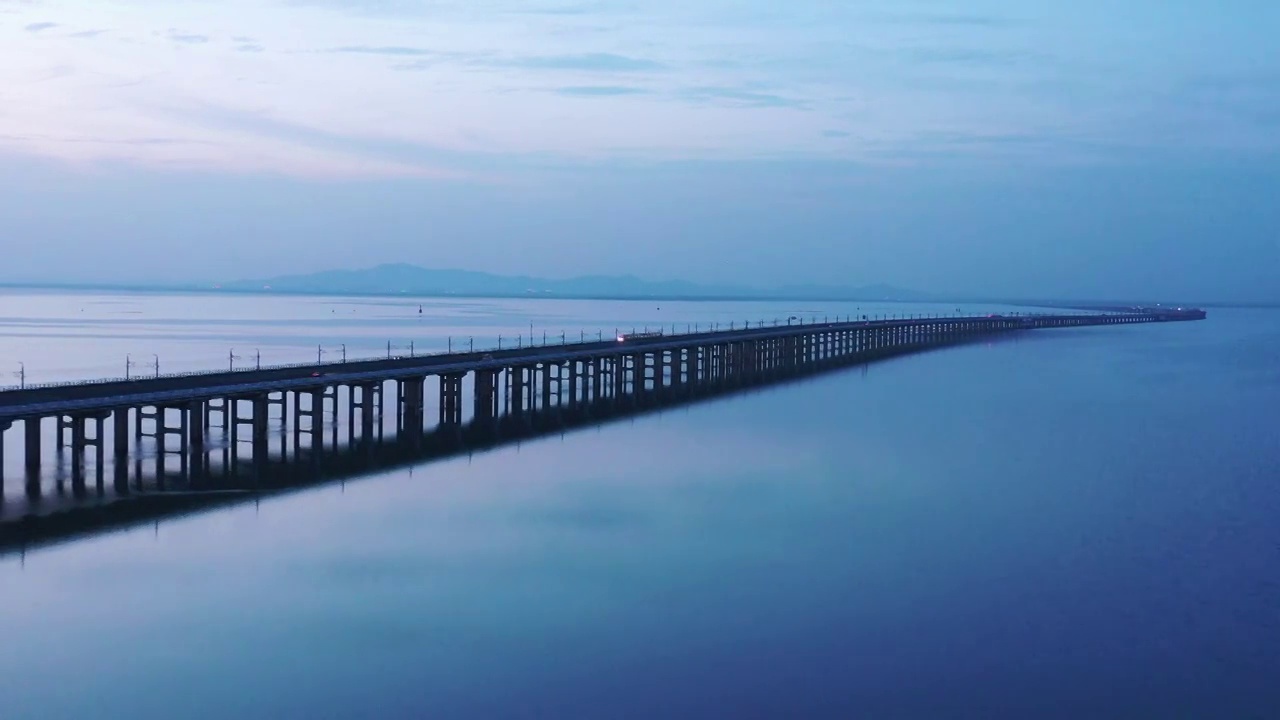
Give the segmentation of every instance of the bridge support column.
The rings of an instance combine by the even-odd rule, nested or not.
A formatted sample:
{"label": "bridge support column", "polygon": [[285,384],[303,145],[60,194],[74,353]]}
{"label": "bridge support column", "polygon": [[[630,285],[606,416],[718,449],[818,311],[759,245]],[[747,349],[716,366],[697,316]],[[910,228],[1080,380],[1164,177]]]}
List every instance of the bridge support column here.
{"label": "bridge support column", "polygon": [[12,426],[12,421],[0,421],[0,505],[4,504],[5,491],[5,434]]}
{"label": "bridge support column", "polygon": [[423,435],[423,388],[424,382],[423,378],[412,378],[400,382],[398,391],[401,406],[398,412],[401,422],[399,431],[401,440],[407,440],[412,447],[417,448],[421,446]]}
{"label": "bridge support column", "polygon": [[551,396],[551,390],[553,381],[552,372],[553,363],[544,363],[539,367],[541,380],[540,391],[540,400],[541,406],[540,411],[545,414],[550,411],[552,407]]}
{"label": "bridge support column", "polygon": [[[81,417],[69,422],[71,439],[71,472],[73,493],[79,495],[85,491],[84,471],[86,442],[84,421]],[[59,415],[59,424],[68,422],[64,416]],[[60,427],[59,435],[63,434]]]}
{"label": "bridge support column", "polygon": [[113,465],[114,483],[115,491],[120,494],[128,493],[129,440],[130,434],[129,422],[131,409],[127,407],[117,407],[112,412]]}
{"label": "bridge support column", "polygon": [[255,469],[255,475],[260,478],[269,458],[268,429],[269,409],[271,401],[268,395],[260,395],[252,398],[252,456]]}
{"label": "bridge support column", "polygon": [[100,412],[79,421],[83,423],[92,420],[94,424],[94,437],[86,440],[86,444],[95,447],[95,477],[96,489],[101,496],[105,491],[105,422],[110,413]]}
{"label": "bridge support column", "polygon": [[319,441],[313,440],[313,447],[323,450],[324,443],[321,434],[327,417],[332,417],[332,422],[330,426],[331,438],[331,447],[336,451],[339,441],[339,402],[337,386],[327,386],[320,395],[319,415],[313,418],[313,429],[317,434]]}
{"label": "bridge support column", "polygon": [[[311,416],[314,412],[315,404],[312,399],[311,411],[304,410],[302,406],[303,391],[294,391],[293,396],[293,410],[289,424],[292,436],[292,455],[294,463],[301,459],[302,448],[303,418]],[[314,444],[314,433],[312,440]]]}
{"label": "bridge support column", "polygon": [[[329,394],[330,388],[320,390],[314,390],[310,392],[309,430],[311,434],[309,449],[311,453],[311,460],[313,464],[318,464],[324,454],[324,424],[326,400]],[[334,446],[336,449],[336,421],[334,427]]]}
{"label": "bridge support column", "polygon": [[[475,422],[486,425],[490,425],[496,420],[499,411],[497,390],[497,372],[491,369],[475,370],[474,384],[473,413]],[[439,424],[444,425],[444,410],[443,406],[444,398],[443,387],[445,379],[441,376],[441,403]]]}
{"label": "bridge support column", "polygon": [[405,385],[405,381],[398,379],[394,381],[396,393],[396,415],[395,424],[397,435],[399,436],[404,432],[405,412],[405,396],[406,392]]}
{"label": "bridge support column", "polygon": [[384,394],[385,388],[383,382],[377,382],[372,387],[371,398],[373,402],[372,406],[376,425],[376,434],[379,441],[384,440],[385,428],[385,411]]}
{"label": "bridge support column", "polygon": [[587,394],[586,396],[588,407],[594,407],[602,400],[602,390],[601,386],[602,376],[602,366],[601,359],[597,357],[588,362],[588,377]]}
{"label": "bridge support column", "polygon": [[[194,402],[177,408],[179,418],[176,430],[179,438],[180,473],[190,479],[192,474],[193,465],[198,467],[198,461],[194,455],[193,450],[196,428],[201,426],[199,404]],[[202,428],[199,440],[202,454],[203,436]]]}
{"label": "bridge support column", "polygon": [[517,417],[522,416],[524,410],[525,384],[524,369],[520,367],[511,367],[506,370],[509,390],[507,411],[510,416]]}
{"label": "bridge support column", "polygon": [[374,442],[374,422],[376,410],[374,385],[363,384],[359,386],[360,392],[360,442],[371,449]]}
{"label": "bridge support column", "polygon": [[440,377],[439,420],[439,430],[456,441],[462,420],[462,385],[465,374],[451,373]]}
{"label": "bridge support column", "polygon": [[570,360],[569,371],[569,404],[572,409],[577,409],[579,405],[581,396],[580,379],[580,361],[576,360]]}
{"label": "bridge support column", "polygon": [[356,424],[355,420],[356,416],[357,400],[356,394],[357,388],[353,385],[346,386],[347,394],[347,425],[348,443],[351,444],[355,442]]}
{"label": "bridge support column", "polygon": [[41,493],[42,440],[41,435],[42,417],[28,417],[23,420],[25,445],[24,452],[24,461],[26,480],[26,491],[28,496],[32,498],[38,498]]}
{"label": "bridge support column", "polygon": [[611,400],[616,405],[621,399],[625,393],[625,384],[626,380],[625,371],[625,356],[617,355],[612,357],[610,361],[612,381]]}

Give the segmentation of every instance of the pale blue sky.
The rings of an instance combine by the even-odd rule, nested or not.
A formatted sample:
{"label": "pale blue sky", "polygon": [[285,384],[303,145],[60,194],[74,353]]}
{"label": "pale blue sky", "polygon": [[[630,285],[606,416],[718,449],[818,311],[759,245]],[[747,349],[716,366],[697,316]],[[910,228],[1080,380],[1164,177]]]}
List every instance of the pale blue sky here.
{"label": "pale blue sky", "polygon": [[1076,0],[1070,3],[997,0],[737,0],[203,0],[0,0],[0,280],[217,280],[393,262],[558,276],[606,272],[749,284],[886,282],[931,291],[1025,295],[1280,299],[1280,3],[1263,0]]}

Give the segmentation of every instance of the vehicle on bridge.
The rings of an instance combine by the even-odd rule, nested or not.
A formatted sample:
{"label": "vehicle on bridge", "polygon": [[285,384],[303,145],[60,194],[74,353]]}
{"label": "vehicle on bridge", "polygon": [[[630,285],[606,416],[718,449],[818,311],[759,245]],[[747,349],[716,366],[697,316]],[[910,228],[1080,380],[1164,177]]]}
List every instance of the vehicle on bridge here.
{"label": "vehicle on bridge", "polygon": [[626,333],[617,335],[617,342],[625,342],[630,340],[659,338],[664,336],[663,331],[655,331],[651,332]]}

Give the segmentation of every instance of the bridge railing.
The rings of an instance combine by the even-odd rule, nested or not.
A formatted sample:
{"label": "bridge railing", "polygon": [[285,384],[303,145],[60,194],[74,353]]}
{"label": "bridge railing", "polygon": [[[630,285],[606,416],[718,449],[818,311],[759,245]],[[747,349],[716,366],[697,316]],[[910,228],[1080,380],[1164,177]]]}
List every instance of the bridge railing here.
{"label": "bridge railing", "polygon": [[[452,338],[448,338],[450,349],[421,352],[414,350],[408,355],[389,353],[384,355],[351,357],[330,360],[323,358],[323,345],[316,361],[264,364],[215,370],[201,370],[56,381],[0,386],[0,392],[46,389],[185,378],[306,368],[328,367],[353,363],[422,359],[466,354],[504,352],[523,349],[576,345],[606,340],[601,329],[589,334],[584,330],[579,332],[579,340],[574,343],[572,334],[563,332],[558,336],[546,336],[548,340],[560,339],[555,342],[523,342],[524,335],[516,336],[522,343],[516,346],[502,344],[503,336],[498,336],[496,346],[476,347],[472,343],[466,350],[452,349]],[[773,327],[805,327],[862,322],[985,319],[993,316],[989,314],[955,313],[914,313],[868,314],[856,318],[852,315],[815,317],[792,316],[788,319],[761,320],[738,322],[685,323],[684,331],[680,332],[680,323],[672,324],[669,335],[665,326],[655,328],[674,339],[693,337],[719,332],[732,332]],[[1005,313],[1003,317],[1028,318],[1077,314],[1125,314],[1121,312],[1081,313]],[[650,332],[655,326],[631,327],[628,333]],[[387,343],[391,351],[405,347]],[[621,334],[622,327],[614,331]]]}

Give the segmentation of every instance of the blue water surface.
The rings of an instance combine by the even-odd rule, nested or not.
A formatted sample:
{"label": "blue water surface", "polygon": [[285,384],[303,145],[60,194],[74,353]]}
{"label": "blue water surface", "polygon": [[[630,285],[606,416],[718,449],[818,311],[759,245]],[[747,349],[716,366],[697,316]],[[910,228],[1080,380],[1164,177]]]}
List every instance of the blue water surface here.
{"label": "blue water surface", "polygon": [[1254,718],[1280,716],[1280,312],[1215,309],[1207,322],[1060,330],[908,357],[607,426],[0,559],[0,718],[55,718]]}

